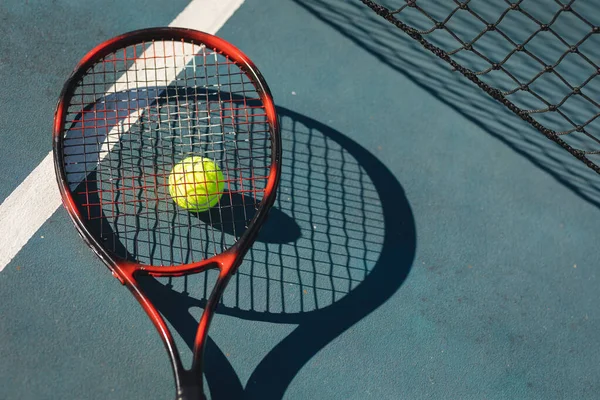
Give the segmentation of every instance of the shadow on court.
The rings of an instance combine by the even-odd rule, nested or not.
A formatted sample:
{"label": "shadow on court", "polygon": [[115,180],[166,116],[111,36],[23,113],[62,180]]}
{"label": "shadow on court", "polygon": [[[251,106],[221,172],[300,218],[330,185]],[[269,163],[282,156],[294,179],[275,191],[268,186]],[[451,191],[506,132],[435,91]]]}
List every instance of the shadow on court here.
{"label": "shadow on court", "polygon": [[[267,399],[281,399],[294,378],[309,360],[341,334],[387,301],[400,287],[408,275],[415,254],[416,238],[413,216],[402,187],[393,175],[375,156],[342,134],[318,122],[289,110],[278,108],[281,119],[284,157],[279,195],[265,228],[229,286],[218,309],[218,313],[249,320],[299,325],[258,361],[245,387],[225,355],[209,337],[205,357],[205,375],[212,399],[256,398]],[[204,306],[212,281],[211,272],[188,277],[165,279],[139,278],[143,289],[188,347],[192,348],[198,321],[189,310]],[[249,347],[253,338],[244,338]]]}
{"label": "shadow on court", "polygon": [[[595,173],[559,146],[549,140],[457,72],[453,72],[450,67],[400,30],[380,17],[360,2],[330,2],[319,0],[293,0],[300,6],[359,46],[378,61],[393,69],[451,108],[542,170],[590,204],[600,207],[600,184]],[[547,62],[561,61],[556,68],[563,76],[576,85],[596,74],[585,61],[573,59],[574,55],[559,58],[568,48],[549,32],[540,32],[528,44]],[[517,54],[507,61],[507,67],[521,75],[517,77],[524,81],[534,80],[530,87],[548,100],[557,103],[567,95],[568,87],[550,74],[538,75],[544,69],[531,57]],[[574,124],[590,121],[588,128],[593,133],[600,129],[600,118],[594,117],[600,110],[587,101],[572,96],[562,100],[561,109],[572,119],[571,123],[555,113],[545,112],[532,115],[542,124],[557,131],[572,129]],[[476,37],[486,27],[467,12],[457,12],[448,23],[463,40]],[[577,43],[589,34],[589,27],[579,19],[573,21],[567,14],[561,14],[553,26],[571,43]],[[510,50],[503,38],[487,34],[477,41],[479,51],[496,61],[502,60]],[[539,27],[530,20],[510,20],[510,15],[501,22],[515,40],[526,40]],[[404,22],[421,30],[427,30],[435,24],[416,10],[407,9],[397,16]],[[504,3],[483,2],[469,5],[491,21],[495,21],[507,7]],[[575,133],[561,137],[577,149],[598,150],[597,140]],[[546,104],[533,96],[517,92],[508,99],[526,109],[547,108]],[[549,6],[529,5],[527,10],[542,21],[551,20],[558,6],[552,1]],[[432,3],[422,6],[441,21],[445,21],[455,4]],[[442,32],[425,35],[436,45],[445,49],[458,48],[459,42]],[[481,78],[493,86],[506,87],[516,86],[514,82],[498,70]],[[475,56],[465,56],[458,52],[458,61],[477,71],[489,68],[490,64]],[[576,4],[576,9],[587,18],[593,18],[593,10],[598,1]],[[587,38],[581,46],[582,51],[592,55],[600,37]],[[585,84],[588,92],[595,93],[599,90],[600,80],[595,79]],[[476,151],[465,142],[465,157],[469,151]],[[590,158],[598,164],[600,156],[591,154]],[[400,8],[404,1],[390,2]]]}
{"label": "shadow on court", "polygon": [[[230,212],[223,212],[216,209],[211,209],[207,212],[193,213],[193,215],[204,223],[209,224],[229,235],[235,236],[246,229],[245,222],[253,218],[256,211],[255,204],[255,200],[249,196],[236,193],[225,193],[220,201],[219,205]],[[273,207],[269,213],[269,219],[271,222],[262,227],[257,239],[259,242],[272,243],[287,243],[296,241],[301,235],[300,228],[291,217],[277,208]]]}

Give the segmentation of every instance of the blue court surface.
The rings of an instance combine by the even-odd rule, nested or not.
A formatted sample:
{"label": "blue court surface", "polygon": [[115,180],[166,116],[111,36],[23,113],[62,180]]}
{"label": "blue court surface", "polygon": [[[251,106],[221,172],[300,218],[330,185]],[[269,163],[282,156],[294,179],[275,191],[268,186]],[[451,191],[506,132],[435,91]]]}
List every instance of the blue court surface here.
{"label": "blue court surface", "polygon": [[[245,0],[224,22],[216,34],[237,46],[257,64],[270,86],[281,118],[284,156],[280,193],[266,227],[228,288],[211,327],[207,348],[205,380],[211,399],[600,399],[600,311],[598,225],[600,218],[600,176],[553,143],[356,0]],[[141,307],[79,237],[62,206],[48,218],[0,273],[0,399],[174,399],[173,377],[163,343]],[[189,0],[76,1],[2,0],[0,12],[0,204],[9,197],[50,152],[54,109],[63,83],[80,58],[95,45],[121,33],[145,27],[169,25],[188,5]],[[187,363],[207,287],[196,278],[150,279],[146,284],[174,333]],[[19,225],[0,220],[2,231],[17,230],[37,215],[17,209]],[[211,20],[209,0],[205,11],[185,21]]]}

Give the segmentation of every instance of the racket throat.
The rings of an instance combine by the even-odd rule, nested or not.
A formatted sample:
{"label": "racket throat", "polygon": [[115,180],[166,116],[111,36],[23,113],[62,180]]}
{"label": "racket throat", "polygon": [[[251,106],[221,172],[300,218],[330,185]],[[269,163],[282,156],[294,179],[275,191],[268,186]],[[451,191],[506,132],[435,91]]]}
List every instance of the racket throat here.
{"label": "racket throat", "polygon": [[236,259],[230,264],[231,268],[222,268],[219,276],[217,280],[200,319],[194,343],[192,368],[189,372],[199,371],[195,378],[197,382],[202,382],[203,377],[202,373],[204,365],[204,355],[206,343],[210,326],[212,320],[219,302],[223,295],[225,289],[231,277],[231,272],[236,264],[242,263],[240,259]]}

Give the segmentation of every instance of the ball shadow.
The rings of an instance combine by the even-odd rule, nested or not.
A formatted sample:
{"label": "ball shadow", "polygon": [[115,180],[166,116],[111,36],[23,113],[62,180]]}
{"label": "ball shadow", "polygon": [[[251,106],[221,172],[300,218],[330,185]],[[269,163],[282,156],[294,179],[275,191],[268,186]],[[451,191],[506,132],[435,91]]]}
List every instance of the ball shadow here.
{"label": "ball shadow", "polygon": [[[237,232],[242,232],[247,228],[246,223],[252,219],[257,210],[255,206],[256,200],[249,196],[236,193],[226,193],[222,197],[219,203],[219,209],[214,208],[204,212],[192,213],[191,214],[206,224],[214,227],[218,230],[222,230],[227,234],[235,236]],[[269,222],[262,227],[256,240],[260,242],[269,243],[288,243],[296,241],[301,235],[300,228],[291,217],[274,206],[269,213]]]}

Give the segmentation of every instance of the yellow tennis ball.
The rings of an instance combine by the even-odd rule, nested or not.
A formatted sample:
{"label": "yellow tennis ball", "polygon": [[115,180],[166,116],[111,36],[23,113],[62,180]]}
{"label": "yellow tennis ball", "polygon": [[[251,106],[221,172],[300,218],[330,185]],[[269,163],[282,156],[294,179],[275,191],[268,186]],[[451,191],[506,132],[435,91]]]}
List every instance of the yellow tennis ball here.
{"label": "yellow tennis ball", "polygon": [[217,204],[222,195],[225,184],[225,180],[222,172],[217,164],[210,159],[199,156],[191,156],[184,159],[175,165],[171,171],[168,178],[168,186],[170,195],[178,206],[192,212],[201,212],[209,209]]}

